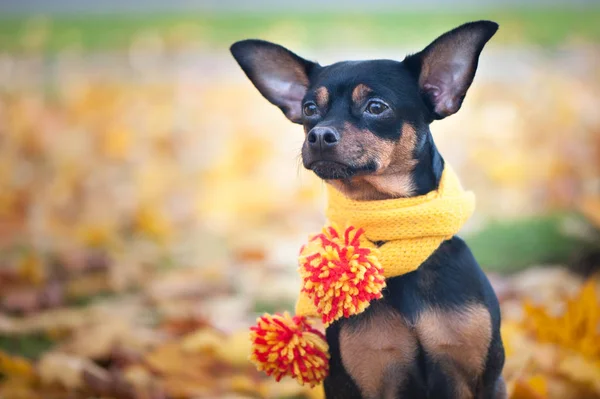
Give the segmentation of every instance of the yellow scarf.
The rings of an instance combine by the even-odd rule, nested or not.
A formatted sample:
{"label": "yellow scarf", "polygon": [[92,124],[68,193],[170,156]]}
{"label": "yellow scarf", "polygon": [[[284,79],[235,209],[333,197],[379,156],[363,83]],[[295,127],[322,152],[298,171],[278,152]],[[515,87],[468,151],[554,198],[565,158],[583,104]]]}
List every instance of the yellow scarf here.
{"label": "yellow scarf", "polygon": [[[333,188],[328,187],[328,206],[326,212],[328,222],[342,226],[355,226],[366,230],[360,241],[361,246],[379,250],[378,258],[383,270],[383,275],[387,278],[399,276],[415,270],[445,241],[456,234],[474,211],[475,199],[473,192],[464,191],[456,175],[450,166],[446,164],[437,190],[418,197],[371,201],[356,201],[349,199]],[[297,316],[319,317],[316,307],[306,293],[301,292],[295,311]]]}

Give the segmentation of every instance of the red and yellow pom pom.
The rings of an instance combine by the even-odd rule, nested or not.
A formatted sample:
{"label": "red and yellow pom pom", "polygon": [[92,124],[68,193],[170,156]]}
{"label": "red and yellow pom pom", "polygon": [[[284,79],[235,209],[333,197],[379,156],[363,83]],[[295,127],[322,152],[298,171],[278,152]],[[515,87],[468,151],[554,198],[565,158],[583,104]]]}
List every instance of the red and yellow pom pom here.
{"label": "red and yellow pom pom", "polygon": [[328,373],[328,346],[323,334],[312,327],[309,321],[304,316],[297,316],[291,317],[287,312],[282,315],[272,315],[266,314],[259,318],[256,325],[251,328],[250,336],[252,343],[252,351],[249,359],[256,365],[259,370],[265,371],[267,375],[272,376],[279,382],[283,376],[294,377],[301,385],[308,384],[312,387],[322,382]]}
{"label": "red and yellow pom pom", "polygon": [[363,312],[369,305],[371,300],[382,298],[382,290],[385,286],[385,279],[383,275],[383,269],[378,260],[374,250],[360,245],[360,238],[365,230],[351,227],[340,233],[333,225],[323,229],[323,233],[313,236],[306,246],[302,248],[299,260],[300,266],[299,270],[304,283],[302,289],[312,300],[322,318],[323,323],[327,325],[342,317],[349,317]]}

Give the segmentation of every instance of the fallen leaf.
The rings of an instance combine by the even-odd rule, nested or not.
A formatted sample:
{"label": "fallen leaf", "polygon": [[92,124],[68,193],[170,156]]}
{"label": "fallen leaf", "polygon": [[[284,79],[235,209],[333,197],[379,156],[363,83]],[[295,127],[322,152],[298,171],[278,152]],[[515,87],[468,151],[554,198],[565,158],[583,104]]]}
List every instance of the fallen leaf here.
{"label": "fallen leaf", "polygon": [[219,347],[223,347],[226,342],[224,336],[213,329],[209,328],[205,328],[190,334],[182,339],[181,346],[184,351],[192,352],[215,353]]}
{"label": "fallen leaf", "polygon": [[598,281],[592,278],[585,283],[577,295],[564,301],[564,310],[558,315],[551,314],[545,307],[533,305],[530,301],[526,301],[524,305],[525,316],[523,320],[523,326],[541,342],[553,343],[565,348],[573,350],[590,359],[600,359],[600,331],[598,327],[600,323],[600,301],[597,291]]}
{"label": "fallen leaf", "polygon": [[251,348],[251,343],[248,330],[240,330],[232,334],[231,334],[224,340],[223,345],[217,346],[215,355],[223,361],[234,366],[241,367],[247,366],[250,364],[248,359]]}
{"label": "fallen leaf", "polygon": [[98,377],[105,380],[107,372],[89,360],[79,357],[57,352],[50,352],[41,357],[37,367],[41,382],[46,385],[59,384],[68,389],[76,389],[85,387],[84,376],[84,372]]}
{"label": "fallen leaf", "polygon": [[509,399],[547,399],[547,384],[544,375],[536,375],[526,379],[519,379],[513,382],[507,387]]}
{"label": "fallen leaf", "polygon": [[10,355],[4,352],[0,351],[0,374],[9,377],[15,377],[27,381],[31,381],[35,380],[35,372],[34,367],[30,361],[19,356]]}

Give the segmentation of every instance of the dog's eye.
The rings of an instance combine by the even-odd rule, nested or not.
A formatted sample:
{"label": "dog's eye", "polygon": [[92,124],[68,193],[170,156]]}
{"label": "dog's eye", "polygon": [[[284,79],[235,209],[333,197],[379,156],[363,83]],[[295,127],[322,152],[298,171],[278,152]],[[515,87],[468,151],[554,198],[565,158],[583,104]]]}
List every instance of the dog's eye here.
{"label": "dog's eye", "polygon": [[310,102],[309,102],[304,105],[303,110],[305,116],[310,116],[308,117],[315,115],[317,112],[317,107],[314,103]]}
{"label": "dog's eye", "polygon": [[368,103],[366,107],[366,111],[369,113],[374,115],[378,115],[382,113],[389,108],[387,105],[380,101],[373,100]]}

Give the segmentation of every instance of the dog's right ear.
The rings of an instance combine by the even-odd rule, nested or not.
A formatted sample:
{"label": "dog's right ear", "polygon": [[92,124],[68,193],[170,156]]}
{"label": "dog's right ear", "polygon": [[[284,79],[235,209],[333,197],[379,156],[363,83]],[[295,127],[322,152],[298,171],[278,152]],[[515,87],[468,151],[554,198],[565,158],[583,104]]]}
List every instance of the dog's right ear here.
{"label": "dog's right ear", "polygon": [[301,123],[302,117],[302,100],[306,93],[309,83],[309,77],[312,71],[319,65],[303,59],[280,45],[260,40],[245,40],[234,43],[230,49],[232,54],[245,73],[262,95],[273,104],[279,107],[290,120],[295,123]]}
{"label": "dog's right ear", "polygon": [[404,63],[417,78],[422,93],[426,103],[431,108],[433,119],[440,119],[455,113],[460,109],[463,100],[474,78],[478,63],[479,56],[484,46],[499,28],[497,23],[490,21],[477,21],[462,25],[442,35],[419,53],[406,57]]}

